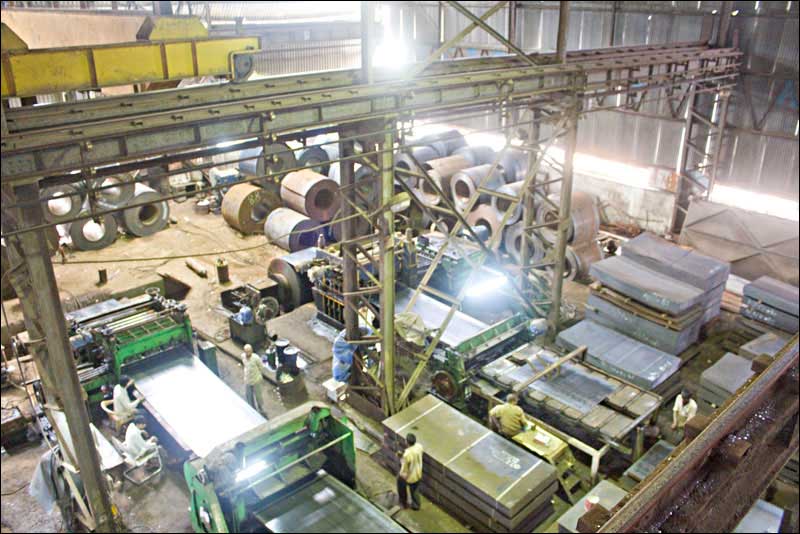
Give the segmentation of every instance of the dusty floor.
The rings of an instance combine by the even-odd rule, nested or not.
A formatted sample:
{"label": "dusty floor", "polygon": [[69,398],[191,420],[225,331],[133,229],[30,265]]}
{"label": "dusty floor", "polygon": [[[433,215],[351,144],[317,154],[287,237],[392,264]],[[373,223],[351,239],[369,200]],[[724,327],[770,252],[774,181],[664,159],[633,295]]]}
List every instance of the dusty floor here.
{"label": "dusty floor", "polygon": [[[188,203],[171,206],[176,223],[163,232],[144,239],[121,238],[109,248],[96,252],[75,252],[68,255],[67,262],[94,261],[98,263],[55,264],[55,272],[64,298],[68,300],[87,293],[100,293],[104,296],[121,295],[132,288],[153,285],[165,277],[176,280],[191,288],[185,296],[194,327],[220,346],[218,360],[221,378],[243,397],[242,369],[236,357],[240,349],[230,341],[226,317],[221,311],[219,292],[238,283],[265,277],[271,257],[286,254],[282,249],[266,245],[261,246],[264,236],[242,236],[226,225],[219,215],[195,215]],[[335,331],[323,328],[314,320],[314,305],[308,305],[270,322],[270,331],[288,339],[310,357],[301,389],[293,392],[280,390],[270,383],[264,389],[266,416],[273,417],[310,399],[325,400],[322,384],[330,375],[331,344]],[[343,404],[342,408],[359,431],[357,465],[359,491],[379,505],[394,513],[393,517],[413,532],[450,532],[467,531],[460,523],[424,498],[421,512],[398,511],[394,499],[394,477],[370,456],[379,446],[381,431],[378,425]],[[164,471],[158,479],[142,487],[127,484],[113,496],[130,531],[191,532],[187,511],[188,497],[180,464]],[[28,493],[27,486],[33,469],[44,450],[44,445],[32,445],[10,451],[2,460],[2,532],[58,532],[62,526],[59,513],[47,514]],[[681,370],[684,382],[691,385],[698,381],[700,372],[725,352],[707,349]],[[214,252],[198,259],[208,268],[209,277],[202,278],[188,268],[183,258],[146,261],[147,257],[176,256],[199,252]],[[216,280],[213,265],[219,251],[236,249],[221,256],[228,261],[233,282],[222,287]],[[565,298],[576,305],[580,314],[588,292],[587,286],[569,283],[565,287]],[[5,304],[11,324],[21,319],[18,305],[11,301]],[[108,269],[109,282],[100,288],[96,284],[98,268]],[[19,391],[3,392],[3,406],[19,400]],[[669,410],[662,410],[659,420],[663,429],[668,429]],[[539,527],[541,531],[556,532],[557,528],[549,521]],[[568,506],[560,501],[551,522]],[[666,431],[666,437],[672,441],[678,438]],[[32,371],[30,363],[26,368],[28,378]]]}

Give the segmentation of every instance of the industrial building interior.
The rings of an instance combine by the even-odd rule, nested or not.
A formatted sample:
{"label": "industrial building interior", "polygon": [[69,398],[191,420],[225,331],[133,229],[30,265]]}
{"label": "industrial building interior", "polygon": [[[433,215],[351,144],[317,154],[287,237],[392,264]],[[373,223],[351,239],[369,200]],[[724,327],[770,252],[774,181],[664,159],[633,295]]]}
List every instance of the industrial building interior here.
{"label": "industrial building interior", "polygon": [[2,532],[798,532],[798,280],[800,252],[798,142],[798,5],[796,1],[61,1],[3,1],[2,6]]}

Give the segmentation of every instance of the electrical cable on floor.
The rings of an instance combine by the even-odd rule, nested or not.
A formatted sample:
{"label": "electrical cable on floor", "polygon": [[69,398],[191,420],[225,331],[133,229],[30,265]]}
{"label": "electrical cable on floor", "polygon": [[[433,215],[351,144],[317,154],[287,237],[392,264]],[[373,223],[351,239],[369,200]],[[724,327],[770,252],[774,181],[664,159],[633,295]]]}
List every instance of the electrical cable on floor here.
{"label": "electrical cable on floor", "polygon": [[4,492],[0,493],[0,495],[5,496],[3,497],[14,495],[19,492],[23,489],[29,486],[30,482],[27,482],[23,484],[23,485],[16,489],[12,491],[8,492]]}

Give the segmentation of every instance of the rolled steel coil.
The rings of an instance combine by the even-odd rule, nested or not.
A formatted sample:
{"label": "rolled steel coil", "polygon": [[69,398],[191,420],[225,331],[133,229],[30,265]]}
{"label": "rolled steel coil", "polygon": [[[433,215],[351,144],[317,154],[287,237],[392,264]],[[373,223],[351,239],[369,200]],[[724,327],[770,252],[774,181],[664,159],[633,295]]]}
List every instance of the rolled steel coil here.
{"label": "rolled steel coil", "polygon": [[[600,219],[598,206],[593,195],[580,191],[575,191],[572,197],[571,219],[567,235],[568,243],[585,243],[593,240],[599,231]],[[560,219],[558,210],[549,204],[542,203],[537,210],[536,217],[537,223],[556,222]],[[557,229],[555,224],[541,230],[542,235],[549,243],[555,243],[557,236]],[[549,195],[550,200],[556,203],[559,202],[559,195]]]}
{"label": "rolled steel coil", "polygon": [[103,179],[97,180],[97,186],[102,189],[97,190],[98,199],[110,206],[119,207],[131,200],[135,194],[135,178],[134,174],[123,174],[125,175],[111,176]]}
{"label": "rolled steel coil", "polygon": [[[420,187],[414,190],[417,196],[425,206],[434,206],[439,204],[442,200],[441,196],[431,184],[428,180],[422,179],[420,182]],[[438,186],[440,190],[446,190],[444,186],[445,180],[440,176],[438,172],[432,169],[426,171],[431,179]]]}
{"label": "rolled steel coil", "polygon": [[[396,170],[400,169],[416,173],[421,175],[421,170],[414,161],[415,160],[421,165],[429,161],[440,157],[437,151],[429,146],[416,146],[396,154],[394,164]],[[417,177],[395,171],[395,179],[406,183],[410,187],[415,188],[419,186]]]}
{"label": "rolled steel coil", "polygon": [[[487,164],[461,170],[452,176],[451,181],[451,196],[456,208],[461,211],[465,210],[470,199],[477,190],[479,184],[485,179],[482,189],[495,190],[505,184],[501,174],[497,169],[486,179],[492,166]],[[478,201],[480,203],[485,203],[489,202],[489,194],[481,194]],[[474,208],[479,204],[475,204]]]}
{"label": "rolled steel coil", "polygon": [[[495,234],[501,233],[504,228],[499,219],[497,211],[493,209],[489,204],[480,205],[465,217],[468,223],[471,227],[481,227],[485,228],[489,231],[489,235],[485,241],[488,247],[489,242]],[[497,250],[502,242],[502,239],[498,238],[492,247],[493,250]]]}
{"label": "rolled steel coil", "polygon": [[471,167],[494,163],[497,155],[495,151],[491,148],[486,146],[464,146],[454,151],[452,155],[457,155],[466,158],[470,163]]}
{"label": "rolled steel coil", "polygon": [[330,168],[329,155],[321,146],[315,146],[304,149],[299,152],[299,156],[297,160],[297,167],[303,167],[314,166],[310,168],[315,172],[323,175],[328,176]]}
{"label": "rolled steel coil", "polygon": [[67,184],[42,188],[40,194],[40,198],[49,198],[49,200],[43,202],[43,211],[44,217],[47,222],[54,223],[65,221],[77,217],[81,211],[86,197],[85,191],[74,185]]}
{"label": "rolled steel coil", "polygon": [[592,264],[603,259],[602,250],[598,242],[592,239],[591,241],[570,246],[569,247],[573,254],[575,263],[576,278],[581,279],[587,279],[589,276],[589,271]]}
{"label": "rolled steel coil", "polygon": [[161,195],[151,188],[137,182],[135,186],[135,194],[124,206],[146,202],[150,203],[145,205],[127,209],[117,214],[117,221],[126,233],[139,237],[151,235],[164,229],[169,224],[169,204],[161,199]]}
{"label": "rolled steel coil", "polygon": [[[422,165],[426,171],[435,171],[438,175],[441,181],[440,186],[444,193],[450,196],[450,183],[453,176],[458,172],[470,167],[470,162],[462,156],[449,156],[428,161]],[[422,188],[432,189],[429,184],[423,184]]]}
{"label": "rolled steel coil", "polygon": [[414,142],[421,145],[428,145],[435,149],[441,158],[452,154],[457,150],[467,145],[465,138],[458,130],[448,130],[448,131],[427,135],[415,140]]}
{"label": "rolled steel coil", "polygon": [[[513,183],[500,186],[496,192],[514,197],[519,197],[524,181],[518,181]],[[509,209],[512,203],[510,200],[501,197],[491,196],[491,206],[502,215]],[[518,201],[506,222],[507,227],[516,223],[522,218],[523,209],[521,201]]]}
{"label": "rolled steel coil", "polygon": [[264,224],[264,233],[270,241],[284,249],[293,252],[316,245],[319,237],[322,233],[323,229],[313,229],[321,224],[321,223],[291,209],[282,207],[274,210],[268,215]]}
{"label": "rolled steel coil", "polygon": [[277,282],[280,304],[285,313],[305,304],[312,301],[311,282],[306,274],[309,268],[316,257],[312,250],[307,250],[272,259],[268,267],[268,276]]}
{"label": "rolled steel coil", "polygon": [[[506,252],[517,263],[521,262],[522,253],[523,233],[524,223],[521,221],[513,225],[505,227],[503,243]],[[546,251],[545,244],[539,237],[534,234],[529,232],[528,237],[528,245],[530,252],[530,258],[532,262],[537,263],[541,262],[545,259]]]}
{"label": "rolled steel coil", "polygon": [[[343,240],[343,234],[342,223],[334,223],[325,228],[325,234],[326,242],[330,243],[335,242],[339,242]],[[374,229],[371,223],[362,217],[357,217],[353,219],[355,226],[354,235],[352,237],[367,235],[373,233]]]}
{"label": "rolled steel coil", "polygon": [[500,161],[500,165],[502,166],[505,179],[507,183],[511,183],[524,180],[527,174],[528,158],[528,154],[524,151],[514,148],[509,148],[504,153]]}
{"label": "rolled steel coil", "polygon": [[106,214],[98,217],[98,222],[92,218],[88,218],[78,221],[69,224],[68,233],[72,241],[73,248],[84,251],[93,250],[100,250],[112,244],[116,239],[118,232],[118,223],[114,216],[110,214]]}
{"label": "rolled steel coil", "polygon": [[293,151],[284,143],[274,143],[266,146],[266,153],[263,147],[257,147],[241,151],[238,158],[251,158],[238,163],[239,171],[246,176],[254,176],[265,177],[255,182],[259,185],[276,184],[282,180],[288,170],[298,167],[296,157]]}
{"label": "rolled steel coil", "polygon": [[224,195],[221,207],[222,216],[229,226],[245,234],[255,234],[263,232],[264,224],[269,213],[281,205],[279,197],[270,190],[258,187],[248,183],[241,183],[232,186]]}
{"label": "rolled steel coil", "polygon": [[341,203],[338,184],[325,176],[307,169],[293,172],[286,175],[281,183],[280,196],[287,206],[318,221],[326,222],[332,219],[340,208]]}
{"label": "rolled steel coil", "polygon": [[338,143],[331,143],[333,144],[328,144],[321,147],[327,154],[329,163],[328,168],[328,172],[321,174],[325,174],[330,178],[340,184],[340,162],[336,161],[340,156]]}

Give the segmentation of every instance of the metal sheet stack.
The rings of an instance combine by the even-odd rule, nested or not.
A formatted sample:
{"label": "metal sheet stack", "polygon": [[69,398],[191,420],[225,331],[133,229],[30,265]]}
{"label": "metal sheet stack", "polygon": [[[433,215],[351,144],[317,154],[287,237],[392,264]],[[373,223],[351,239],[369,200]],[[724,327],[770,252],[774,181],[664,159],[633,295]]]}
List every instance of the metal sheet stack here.
{"label": "metal sheet stack", "polygon": [[[592,370],[583,364],[572,361],[562,365],[558,372],[532,383],[520,393],[521,404],[526,411],[565,430],[591,436],[603,436],[614,441],[622,441],[636,428],[636,419],[656,409],[660,403],[660,398],[637,387],[628,385],[607,375]],[[475,382],[477,387],[486,389],[485,393],[492,393],[489,386],[504,391],[510,392],[529,379],[537,372],[558,359],[558,355],[535,344],[528,344],[481,368],[479,375],[489,383]]]}
{"label": "metal sheet stack", "polygon": [[698,396],[708,403],[717,406],[722,404],[749,379],[755,374],[751,367],[752,362],[744,357],[728,352],[719,361],[701,373]]}
{"label": "metal sheet stack", "polygon": [[480,532],[530,532],[552,512],[551,500],[558,486],[555,468],[511,441],[502,437],[440,400],[430,395],[421,399],[403,411],[383,421],[384,439],[382,453],[384,460],[391,469],[399,470],[399,456],[405,446],[405,436],[409,433],[415,434],[425,453],[421,490],[428,498]]}
{"label": "metal sheet stack", "polygon": [[748,318],[789,333],[797,333],[799,325],[798,316],[798,310],[800,298],[800,291],[796,287],[767,276],[763,276],[746,285],[743,290],[744,296],[741,314]]}
{"label": "metal sheet stack", "polygon": [[750,360],[754,359],[761,355],[766,355],[772,358],[788,343],[786,339],[773,333],[769,332],[741,346],[739,350],[739,355]]}
{"label": "metal sheet stack", "polygon": [[591,365],[645,389],[666,393],[674,388],[679,378],[678,373],[681,363],[680,359],[622,334],[603,325],[589,320],[584,320],[558,334],[557,343],[566,350],[572,350],[581,346],[588,346],[585,361]]}

